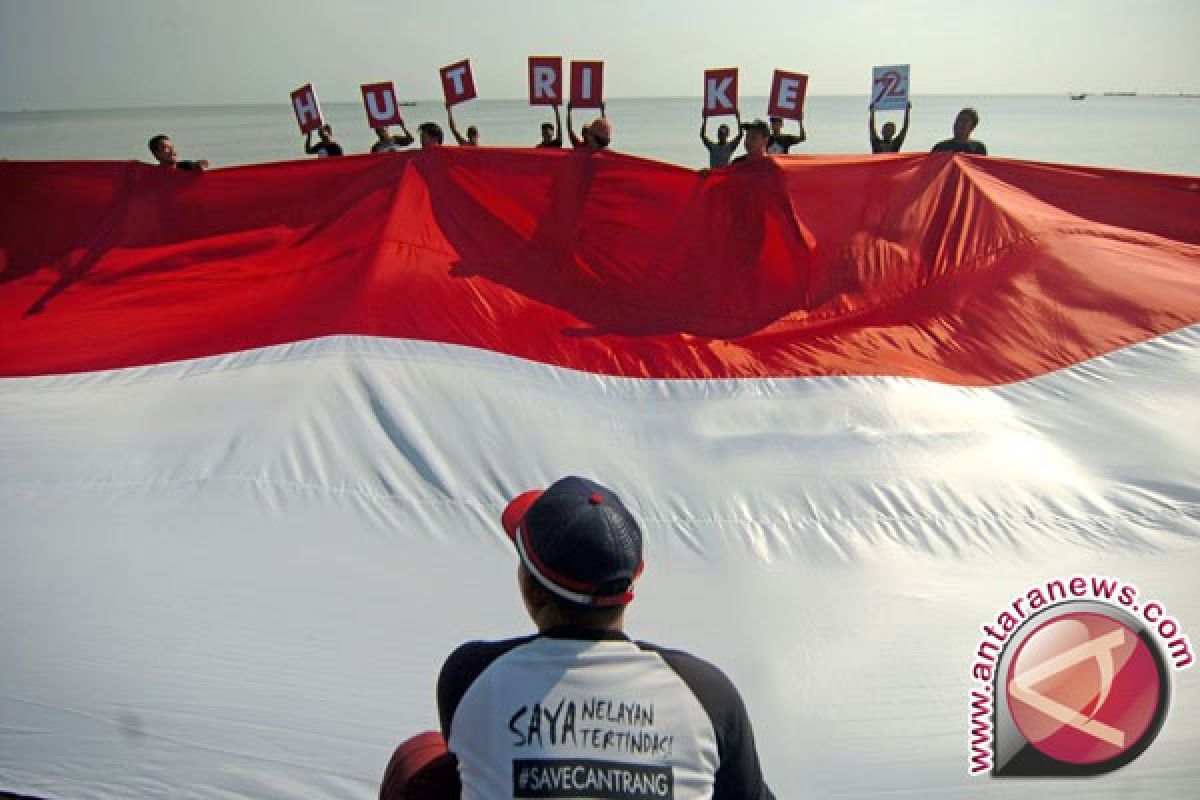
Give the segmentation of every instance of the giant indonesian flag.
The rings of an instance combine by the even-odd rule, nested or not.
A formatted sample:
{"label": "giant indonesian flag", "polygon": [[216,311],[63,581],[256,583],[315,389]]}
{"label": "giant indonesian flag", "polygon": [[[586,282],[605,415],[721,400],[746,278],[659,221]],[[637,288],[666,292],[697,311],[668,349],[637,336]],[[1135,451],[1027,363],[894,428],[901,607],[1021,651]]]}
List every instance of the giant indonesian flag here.
{"label": "giant indonesian flag", "polygon": [[[620,155],[464,148],[255,166],[192,174],[128,163],[0,163],[0,672],[0,790],[47,798],[372,798],[393,745],[436,722],[433,686],[443,656],[461,641],[528,632],[499,515],[508,497],[574,472],[613,486],[645,525],[648,563],[627,623],[634,636],[688,649],[721,665],[745,695],[768,780],[779,797],[1027,796],[1031,785],[967,777],[968,686],[980,629],[1028,585],[1075,574],[1115,575],[1161,601],[1197,645],[1200,619],[1200,180],[947,155],[775,159],[707,174]],[[1185,797],[1200,781],[1200,669],[1172,674],[1174,696],[1163,732],[1144,756],[1086,788],[1115,796]],[[1038,796],[1077,797],[1079,782],[1038,782]]]}

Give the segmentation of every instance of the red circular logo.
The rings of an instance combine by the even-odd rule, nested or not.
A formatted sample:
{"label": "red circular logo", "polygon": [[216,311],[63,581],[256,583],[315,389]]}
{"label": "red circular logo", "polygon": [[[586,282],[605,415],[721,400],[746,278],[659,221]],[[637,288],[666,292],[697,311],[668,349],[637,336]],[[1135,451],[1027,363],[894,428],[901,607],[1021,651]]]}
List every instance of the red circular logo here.
{"label": "red circular logo", "polygon": [[1050,759],[1073,764],[1096,764],[1122,755],[1139,742],[1156,717],[1162,689],[1156,659],[1148,646],[1136,633],[1121,622],[1099,613],[1068,613],[1045,622],[1021,643],[1008,671],[1006,687],[1012,719],[1026,740]]}

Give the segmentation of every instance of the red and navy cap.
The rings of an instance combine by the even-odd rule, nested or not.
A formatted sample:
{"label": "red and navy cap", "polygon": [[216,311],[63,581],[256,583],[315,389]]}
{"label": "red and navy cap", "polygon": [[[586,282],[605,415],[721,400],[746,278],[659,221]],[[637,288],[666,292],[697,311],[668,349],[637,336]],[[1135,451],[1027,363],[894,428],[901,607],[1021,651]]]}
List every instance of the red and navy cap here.
{"label": "red and navy cap", "polygon": [[541,586],[569,602],[588,607],[608,607],[628,604],[633,598],[632,585],[643,569],[642,534],[636,521],[613,491],[589,480],[572,476],[561,479],[546,489],[527,491],[511,501],[502,514],[503,527],[514,542],[522,563]]}

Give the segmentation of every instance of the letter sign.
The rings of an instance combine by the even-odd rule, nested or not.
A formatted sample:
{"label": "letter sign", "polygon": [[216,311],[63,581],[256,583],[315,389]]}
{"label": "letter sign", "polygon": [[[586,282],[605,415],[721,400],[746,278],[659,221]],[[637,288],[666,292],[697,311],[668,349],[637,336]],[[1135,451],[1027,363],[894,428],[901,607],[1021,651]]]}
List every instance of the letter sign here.
{"label": "letter sign", "polygon": [[571,66],[571,102],[575,107],[584,108],[599,108],[603,102],[603,61],[572,61]]}
{"label": "letter sign", "polygon": [[458,104],[476,97],[476,90],[470,65],[469,60],[464,60],[442,68],[440,72],[446,104],[451,105]]}
{"label": "letter sign", "polygon": [[801,119],[808,80],[808,75],[775,70],[769,99],[768,116],[792,119]]}
{"label": "letter sign", "polygon": [[563,94],[562,89],[562,57],[529,57],[529,101],[531,105],[544,105],[557,106],[562,105]]}
{"label": "letter sign", "polygon": [[369,127],[374,128],[392,125],[401,124],[403,120],[392,81],[361,85],[364,106]]}
{"label": "letter sign", "polygon": [[907,107],[909,92],[909,65],[894,65],[892,66],[877,66],[873,68],[872,102],[877,110],[903,110]]}
{"label": "letter sign", "polygon": [[292,106],[299,126],[300,132],[305,134],[317,130],[323,124],[323,120],[314,88],[311,83],[292,91],[291,96]]}
{"label": "letter sign", "polygon": [[703,116],[715,116],[736,114],[738,109],[738,73],[737,68],[707,69],[704,74],[704,98]]}

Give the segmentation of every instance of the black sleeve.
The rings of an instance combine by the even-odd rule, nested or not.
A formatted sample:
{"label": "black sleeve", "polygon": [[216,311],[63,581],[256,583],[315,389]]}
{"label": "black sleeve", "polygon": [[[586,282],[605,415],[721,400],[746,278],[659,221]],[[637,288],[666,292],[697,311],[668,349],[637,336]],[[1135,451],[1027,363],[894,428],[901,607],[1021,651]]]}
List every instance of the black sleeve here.
{"label": "black sleeve", "polygon": [[639,642],[639,646],[658,653],[691,690],[707,713],[714,727],[718,745],[719,767],[716,773],[713,800],[776,800],[764,780],[756,749],[752,726],[740,694],[730,680],[716,667],[703,660],[684,652],[665,649]]}
{"label": "black sleeve", "polygon": [[183,160],[176,162],[177,169],[187,171],[200,171],[201,169],[200,165],[195,161]]}
{"label": "black sleeve", "polygon": [[513,648],[533,640],[534,635],[496,642],[474,641],[461,645],[446,660],[440,672],[437,684],[437,699],[441,732],[449,740],[453,717],[462,698],[473,683],[493,661]]}
{"label": "black sleeve", "polygon": [[412,145],[416,139],[411,135],[402,135],[393,136],[393,141],[400,146],[405,147]]}
{"label": "black sleeve", "polygon": [[931,152],[947,152],[951,149],[948,145],[948,141],[942,141],[935,144],[931,150]]}
{"label": "black sleeve", "polygon": [[330,156],[343,156],[343,151],[339,144],[335,142],[331,142],[328,146],[328,151]]}

